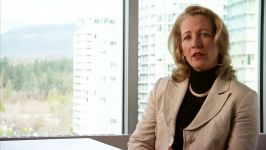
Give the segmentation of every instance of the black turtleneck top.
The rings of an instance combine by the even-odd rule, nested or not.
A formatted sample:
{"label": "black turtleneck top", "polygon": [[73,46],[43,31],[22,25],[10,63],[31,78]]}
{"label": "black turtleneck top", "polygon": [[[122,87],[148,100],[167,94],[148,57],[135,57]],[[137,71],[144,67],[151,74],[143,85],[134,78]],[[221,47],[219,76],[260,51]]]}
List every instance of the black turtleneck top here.
{"label": "black turtleneck top", "polygon": [[[187,127],[190,124],[197,114],[205,100],[207,96],[203,97],[197,97],[193,95],[192,94],[188,88],[182,103],[179,109],[176,119],[175,133],[174,140],[172,147],[175,150],[182,150],[183,148],[183,129]],[[203,72],[198,72],[191,68],[190,71],[189,84],[191,84],[192,89],[197,93],[204,93],[210,89],[214,82],[216,78],[216,71],[219,67],[214,67],[213,69]]]}

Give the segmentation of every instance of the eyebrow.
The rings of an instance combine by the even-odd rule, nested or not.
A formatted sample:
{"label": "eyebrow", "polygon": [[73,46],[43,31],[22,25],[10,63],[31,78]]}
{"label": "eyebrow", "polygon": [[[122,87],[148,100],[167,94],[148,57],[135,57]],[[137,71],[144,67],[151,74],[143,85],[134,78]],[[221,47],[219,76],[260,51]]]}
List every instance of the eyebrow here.
{"label": "eyebrow", "polygon": [[185,36],[187,34],[191,32],[192,31],[187,31],[183,33],[181,33],[181,36]]}
{"label": "eyebrow", "polygon": [[[207,29],[201,29],[197,30],[197,32],[206,31],[212,34],[212,31],[210,31]],[[186,31],[183,33],[181,33],[181,36],[185,36],[184,35],[192,32],[189,30],[187,31]]]}

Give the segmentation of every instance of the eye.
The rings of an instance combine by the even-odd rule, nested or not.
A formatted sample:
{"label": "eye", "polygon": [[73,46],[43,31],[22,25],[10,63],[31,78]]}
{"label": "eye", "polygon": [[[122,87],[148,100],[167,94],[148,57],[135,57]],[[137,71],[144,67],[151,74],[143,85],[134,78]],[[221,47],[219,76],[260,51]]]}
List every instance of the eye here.
{"label": "eye", "polygon": [[200,32],[200,36],[206,38],[207,37],[211,37],[211,33],[203,31],[204,32]]}
{"label": "eye", "polygon": [[187,36],[184,36],[182,40],[184,41],[192,39],[191,38],[191,36],[189,35],[185,35]]}

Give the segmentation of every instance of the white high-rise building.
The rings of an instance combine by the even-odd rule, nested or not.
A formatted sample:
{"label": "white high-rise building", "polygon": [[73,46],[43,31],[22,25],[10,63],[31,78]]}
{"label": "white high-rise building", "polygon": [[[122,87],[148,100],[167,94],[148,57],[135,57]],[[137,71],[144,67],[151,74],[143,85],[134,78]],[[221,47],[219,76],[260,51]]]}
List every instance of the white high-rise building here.
{"label": "white high-rise building", "polygon": [[74,47],[73,62],[74,66],[73,109],[73,131],[77,134],[116,134],[121,133],[122,129],[122,54],[122,37],[120,33],[121,27],[115,18],[107,17],[101,17],[97,18],[92,18],[88,20],[82,20],[74,35]]}
{"label": "white high-rise building", "polygon": [[228,28],[230,36],[230,53],[232,60],[232,64],[234,68],[237,72],[237,77],[240,81],[244,83],[253,89],[257,91],[258,85],[258,45],[258,0],[228,0],[227,13],[228,14],[226,18]]}

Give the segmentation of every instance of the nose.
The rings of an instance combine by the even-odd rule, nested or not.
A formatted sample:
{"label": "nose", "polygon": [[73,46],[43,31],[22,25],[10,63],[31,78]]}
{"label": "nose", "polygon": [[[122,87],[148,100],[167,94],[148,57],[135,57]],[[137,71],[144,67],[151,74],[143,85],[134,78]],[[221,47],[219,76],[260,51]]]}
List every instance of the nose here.
{"label": "nose", "polygon": [[198,49],[203,47],[202,41],[201,40],[198,36],[194,36],[194,39],[193,37],[191,42],[192,46],[193,49]]}

